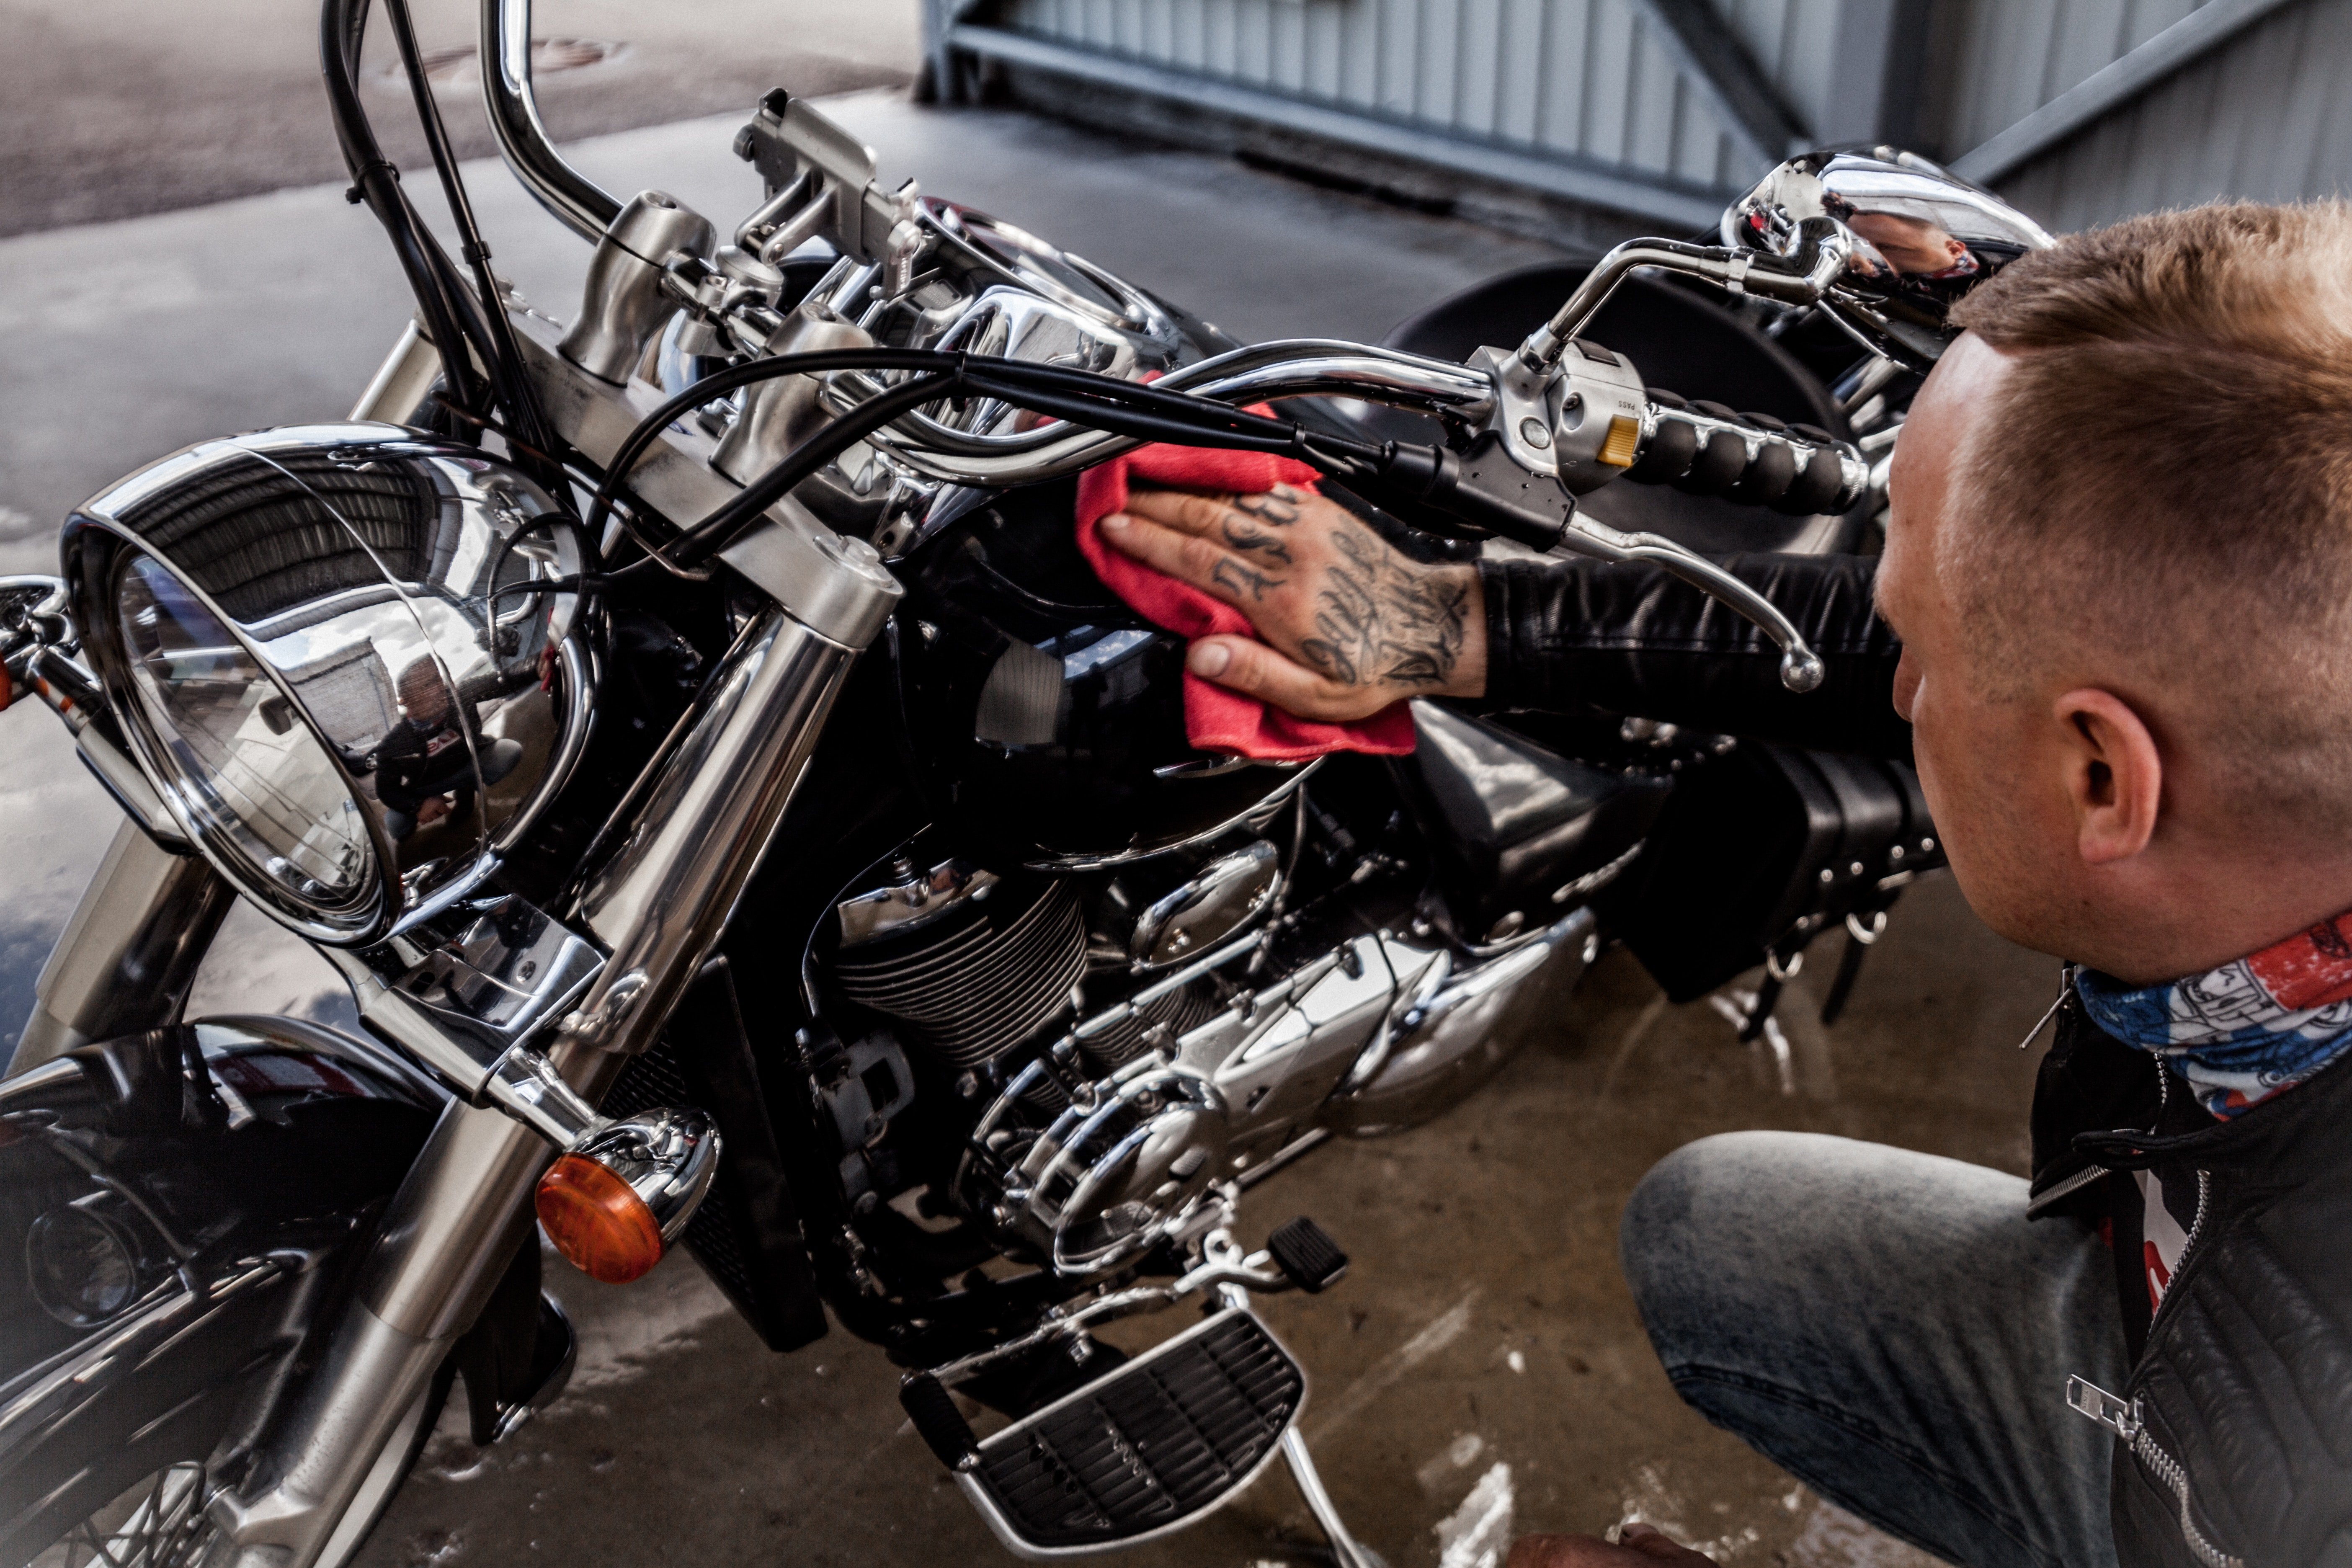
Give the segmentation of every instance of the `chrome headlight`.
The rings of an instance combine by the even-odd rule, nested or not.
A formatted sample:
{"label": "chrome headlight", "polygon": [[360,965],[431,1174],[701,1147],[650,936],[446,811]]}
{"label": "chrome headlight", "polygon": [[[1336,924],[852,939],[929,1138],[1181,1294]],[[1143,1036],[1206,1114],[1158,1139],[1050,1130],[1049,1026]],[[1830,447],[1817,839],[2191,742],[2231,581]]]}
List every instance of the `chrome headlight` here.
{"label": "chrome headlight", "polygon": [[140,762],[180,826],[237,889],[300,935],[340,945],[366,945],[480,884],[562,781],[586,740],[591,664],[575,632],[577,597],[527,585],[582,570],[578,545],[544,493],[518,471],[473,449],[383,425],[294,427],[199,445],[143,469],[88,503],[68,522],[63,554],[85,645]]}

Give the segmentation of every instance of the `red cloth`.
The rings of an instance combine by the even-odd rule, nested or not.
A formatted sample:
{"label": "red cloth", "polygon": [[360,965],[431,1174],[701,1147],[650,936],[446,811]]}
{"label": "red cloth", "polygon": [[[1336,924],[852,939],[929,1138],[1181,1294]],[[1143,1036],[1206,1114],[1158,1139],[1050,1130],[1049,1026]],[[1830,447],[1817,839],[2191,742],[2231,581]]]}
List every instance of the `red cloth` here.
{"label": "red cloth", "polygon": [[[1076,511],[1077,546],[1100,578],[1144,619],[1191,640],[1214,634],[1256,635],[1242,611],[1115,550],[1100,536],[1100,519],[1127,506],[1130,473],[1157,486],[1215,493],[1252,494],[1269,490],[1279,482],[1314,492],[1317,471],[1298,461],[1265,454],[1150,445],[1087,470],[1081,476]],[[1414,750],[1415,733],[1409,709],[1401,701],[1365,721],[1343,724],[1302,720],[1190,673],[1183,675],[1188,740],[1195,748],[1271,761],[1302,760],[1340,750],[1401,756]]]}

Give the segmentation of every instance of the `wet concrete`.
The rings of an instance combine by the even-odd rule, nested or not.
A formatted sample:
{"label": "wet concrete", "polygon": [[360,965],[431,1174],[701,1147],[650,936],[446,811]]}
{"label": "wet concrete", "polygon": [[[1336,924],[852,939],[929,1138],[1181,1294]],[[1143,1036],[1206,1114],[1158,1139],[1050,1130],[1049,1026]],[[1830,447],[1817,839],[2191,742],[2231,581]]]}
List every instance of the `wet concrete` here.
{"label": "wet concrete", "polygon": [[[1396,1139],[1327,1148],[1250,1194],[1249,1239],[1302,1211],[1319,1218],[1356,1257],[1350,1279],[1323,1297],[1275,1300],[1266,1313],[1314,1380],[1307,1424],[1341,1509],[1396,1568],[1495,1563],[1512,1531],[1652,1520],[1738,1563],[1890,1564],[1917,1560],[1830,1509],[1678,1405],[1648,1352],[1615,1268],[1614,1226],[1626,1193],[1656,1156],[1696,1135],[1749,1125],[1826,1130],[2021,1170],[2031,1060],[2012,1048],[2049,998],[2053,966],[2000,943],[1969,918],[1948,883],[1928,883],[1906,902],[1836,1031],[1806,1026],[1807,974],[1787,1004],[1789,1051],[1739,1046],[1708,1003],[1668,1009],[1630,960],[1612,954],[1498,1080],[1444,1120]],[[371,1568],[439,1562],[1009,1563],[901,1420],[881,1354],[840,1334],[790,1358],[771,1356],[685,1259],[629,1290],[555,1276],[583,1330],[583,1372],[564,1401],[486,1456],[445,1432],[365,1553]],[[327,185],[0,242],[0,571],[43,570],[61,511],[112,476],[201,435],[343,412],[405,314],[396,276],[366,217]],[[1275,178],[1219,159],[1097,138],[1006,113],[923,111],[874,94],[837,105],[885,165],[1040,230],[1251,337],[1312,332],[1367,337],[1452,289],[1546,254],[1540,247]],[[0,716],[0,1048],[29,1004],[32,977],[116,820],[54,723],[34,709]],[[729,220],[757,193],[726,150],[733,117],[637,131],[582,144],[576,156],[616,190],[659,184]],[[207,968],[197,1010],[341,1011],[344,1004],[313,954],[244,917]],[[1137,1565],[1318,1562],[1305,1510],[1277,1472],[1199,1531],[1129,1557]],[[560,312],[587,254],[492,167],[473,182],[502,268]],[[1172,1313],[1114,1330],[1131,1343],[1181,1326]],[[137,257],[140,288],[92,259]]]}
{"label": "wet concrete", "polygon": [[[1395,1568],[1495,1568],[1514,1532],[1652,1521],[1729,1564],[1912,1568],[1929,1560],[1844,1515],[1679,1404],[1649,1350],[1615,1265],[1616,1222],[1628,1192],[1653,1161],[1690,1138],[1745,1126],[1799,1129],[1874,1139],[2021,1172],[2032,1058],[2014,1047],[2046,1004],[2055,968],[1987,933],[1944,879],[1913,890],[1834,1030],[1812,1022],[1818,976],[1801,974],[1783,1007],[1789,1051],[1743,1045],[1708,1001],[1671,1008],[1628,955],[1612,952],[1496,1080],[1444,1119],[1395,1138],[1324,1147],[1247,1194],[1242,1229],[1251,1240],[1297,1213],[1312,1214],[1352,1253],[1349,1277],[1324,1296],[1271,1298],[1264,1313],[1312,1379],[1305,1427],[1344,1517]],[[898,1563],[1011,1563],[901,1416],[884,1356],[839,1332],[790,1357],[770,1355],[689,1264],[678,1259],[636,1288],[599,1288],[554,1262],[550,1278],[583,1328],[583,1372],[568,1395],[493,1453],[478,1453],[446,1425],[361,1559],[367,1568],[478,1562]],[[1200,1529],[1124,1556],[1136,1568],[1327,1563],[1305,1507],[1277,1467]],[[1193,1321],[1181,1310],[1118,1325],[1108,1335],[1134,1349]]]}

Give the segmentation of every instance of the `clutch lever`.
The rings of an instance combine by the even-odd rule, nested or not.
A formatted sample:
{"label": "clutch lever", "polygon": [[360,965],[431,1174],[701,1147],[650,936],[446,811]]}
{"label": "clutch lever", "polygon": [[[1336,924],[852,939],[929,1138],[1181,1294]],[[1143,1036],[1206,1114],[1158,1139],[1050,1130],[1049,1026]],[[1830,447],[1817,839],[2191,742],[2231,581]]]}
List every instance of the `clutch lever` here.
{"label": "clutch lever", "polygon": [[1607,561],[1652,563],[1719,601],[1761,629],[1781,650],[1780,675],[1783,685],[1791,692],[1803,693],[1817,689],[1825,679],[1826,665],[1786,616],[1765,596],[1725,569],[1674,542],[1654,534],[1622,532],[1584,518],[1572,517],[1559,541],[1558,548]]}

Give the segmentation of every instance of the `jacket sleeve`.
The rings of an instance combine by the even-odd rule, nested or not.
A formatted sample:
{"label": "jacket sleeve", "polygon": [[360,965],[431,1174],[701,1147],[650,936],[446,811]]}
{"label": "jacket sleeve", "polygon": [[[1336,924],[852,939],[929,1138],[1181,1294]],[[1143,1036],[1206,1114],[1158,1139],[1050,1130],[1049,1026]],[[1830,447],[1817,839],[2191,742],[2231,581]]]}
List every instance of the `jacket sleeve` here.
{"label": "jacket sleeve", "polygon": [[1486,701],[1498,707],[1573,710],[1590,709],[1820,749],[1905,758],[1910,755],[1910,727],[1891,707],[1900,640],[1873,607],[1872,589],[1877,558],[1866,556],[1752,554],[1722,557],[1719,563],[1779,606],[1809,639],[1828,666],[1824,683],[1811,693],[1791,693],[1780,683],[1778,648],[1763,632],[1721,604],[1653,565],[1588,561],[1487,561],[1480,563],[1488,636]]}

